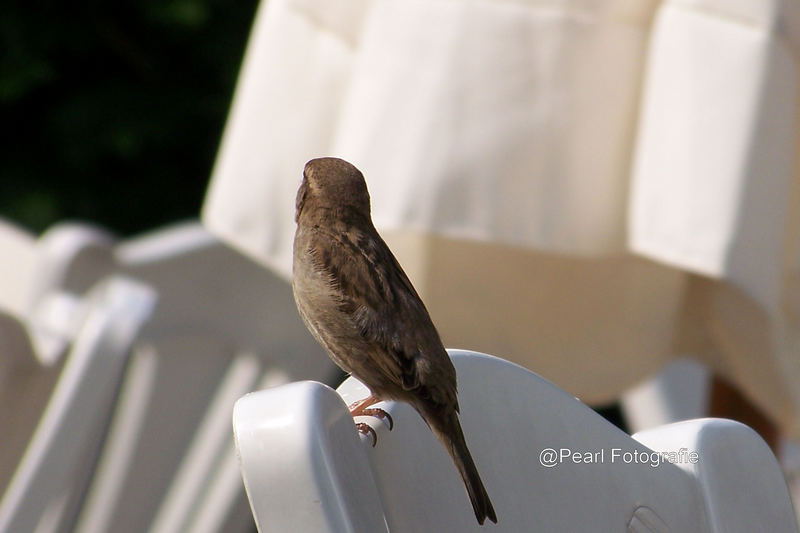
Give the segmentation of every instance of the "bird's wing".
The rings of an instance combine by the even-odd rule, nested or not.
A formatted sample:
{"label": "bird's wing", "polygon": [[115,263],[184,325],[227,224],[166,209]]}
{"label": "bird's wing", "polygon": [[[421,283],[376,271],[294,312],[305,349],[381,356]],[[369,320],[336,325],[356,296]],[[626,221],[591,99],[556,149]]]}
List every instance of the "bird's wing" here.
{"label": "bird's wing", "polygon": [[330,276],[342,296],[340,307],[351,319],[362,337],[390,356],[377,362],[391,379],[407,390],[416,389],[425,384],[425,377],[420,375],[419,358],[422,353],[430,354],[434,361],[440,361],[446,370],[452,366],[425,307],[413,286],[386,244],[375,231],[362,232],[351,231],[335,234],[319,234],[319,238],[328,240],[312,247],[317,251],[316,261]]}

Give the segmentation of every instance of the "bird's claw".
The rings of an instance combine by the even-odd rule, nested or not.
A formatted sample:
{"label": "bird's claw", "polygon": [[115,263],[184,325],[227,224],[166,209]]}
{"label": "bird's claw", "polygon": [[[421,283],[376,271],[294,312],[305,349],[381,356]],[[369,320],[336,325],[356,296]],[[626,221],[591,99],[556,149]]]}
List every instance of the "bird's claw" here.
{"label": "bird's claw", "polygon": [[[393,420],[390,414],[381,408],[363,408],[362,406],[354,416],[371,416],[380,419],[386,423],[390,431],[393,429]],[[377,442],[377,433],[371,426],[363,422],[357,422],[356,426],[359,432],[372,437],[372,447],[375,447]]]}
{"label": "bird's claw", "polygon": [[359,416],[363,415],[367,416],[371,416],[379,419],[386,422],[390,431],[393,429],[393,420],[390,414],[383,409],[377,408],[367,408],[362,410]]}
{"label": "bird's claw", "polygon": [[377,442],[377,435],[374,429],[366,423],[360,422],[361,423],[356,423],[356,427],[360,434],[368,435],[372,437],[372,447],[375,447]]}

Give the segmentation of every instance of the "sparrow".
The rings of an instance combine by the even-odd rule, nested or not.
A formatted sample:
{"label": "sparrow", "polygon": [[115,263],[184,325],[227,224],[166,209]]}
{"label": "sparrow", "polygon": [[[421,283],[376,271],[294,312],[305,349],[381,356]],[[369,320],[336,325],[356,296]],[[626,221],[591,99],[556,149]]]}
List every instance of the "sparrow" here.
{"label": "sparrow", "polygon": [[369,407],[380,401],[387,400],[406,402],[416,410],[448,452],[463,480],[477,520],[482,525],[486,518],[496,523],[496,514],[468,449],[459,420],[456,371],[424,304],[396,259],[372,223],[369,193],[362,173],[352,164],[337,158],[312,159],[305,165],[302,183],[297,193],[295,221],[297,225],[293,246],[293,293],[298,310],[306,326],[336,364],[368,387],[371,395],[349,407],[352,415],[388,416],[384,411]]}

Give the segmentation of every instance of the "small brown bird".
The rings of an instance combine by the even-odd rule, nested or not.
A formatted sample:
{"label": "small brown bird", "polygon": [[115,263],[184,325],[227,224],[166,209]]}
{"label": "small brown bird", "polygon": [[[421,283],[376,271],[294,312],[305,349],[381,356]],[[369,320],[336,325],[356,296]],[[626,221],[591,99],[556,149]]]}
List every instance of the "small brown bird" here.
{"label": "small brown bird", "polygon": [[371,396],[349,407],[353,415],[389,416],[380,410],[368,408],[381,400],[404,401],[414,407],[449,453],[464,482],[478,522],[482,525],[487,518],[496,523],[496,515],[467,446],[458,417],[456,372],[424,305],[411,283],[371,221],[370,200],[363,174],[348,162],[334,157],[310,160],[305,166],[303,180],[296,198],[296,229],[293,260],[293,293],[302,319],[336,364],[363,382],[371,390]]}

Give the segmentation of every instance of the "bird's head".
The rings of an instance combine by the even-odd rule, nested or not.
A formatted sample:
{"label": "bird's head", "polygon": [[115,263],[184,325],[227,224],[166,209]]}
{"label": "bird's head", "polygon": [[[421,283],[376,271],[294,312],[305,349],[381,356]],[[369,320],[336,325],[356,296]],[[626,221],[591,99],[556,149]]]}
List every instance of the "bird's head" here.
{"label": "bird's head", "polygon": [[370,220],[370,199],[365,180],[361,172],[354,166],[348,162],[337,158],[328,157],[310,160],[304,167],[303,180],[297,194],[295,221],[298,223],[303,212],[312,209],[317,213],[324,213],[329,216],[340,217],[363,217]]}

